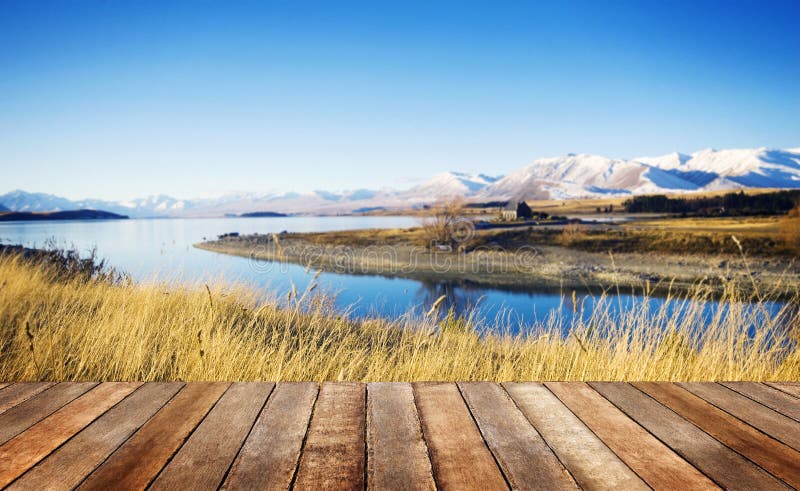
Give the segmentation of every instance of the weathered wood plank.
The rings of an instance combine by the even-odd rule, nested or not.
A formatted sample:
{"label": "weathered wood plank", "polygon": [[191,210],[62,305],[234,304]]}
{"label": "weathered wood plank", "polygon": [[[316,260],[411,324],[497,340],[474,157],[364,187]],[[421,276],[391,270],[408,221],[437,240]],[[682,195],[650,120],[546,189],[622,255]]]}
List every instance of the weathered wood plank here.
{"label": "weathered wood plank", "polygon": [[0,390],[1,390],[6,387],[12,384],[9,382],[0,382]]}
{"label": "weathered wood plank", "polygon": [[478,489],[484,491],[508,489],[507,484],[490,451],[487,447],[456,385],[451,383],[415,383],[413,386],[424,438],[429,450],[436,483],[440,489],[451,490]]}
{"label": "weathered wood plank", "polygon": [[169,383],[148,383],[138,389],[97,419],[16,481],[10,486],[8,490],[70,490],[76,486],[111,454],[183,387],[184,383],[173,382]]}
{"label": "weathered wood plank", "polygon": [[625,383],[596,383],[592,382],[591,386],[617,407],[722,487],[730,489],[787,489],[787,486],[736,452],[727,447],[685,419],[644,393]]}
{"label": "weathered wood plank", "polygon": [[361,383],[325,383],[319,393],[300,460],[294,489],[324,489],[329,490],[364,489],[365,449],[366,400],[365,385]]}
{"label": "weathered wood plank", "polygon": [[747,457],[771,473],[796,488],[800,487],[800,453],[762,433],[679,386],[670,383],[638,382],[633,385],[657,400],[696,425],[718,440]]}
{"label": "weathered wood plank", "polygon": [[230,489],[252,489],[283,490],[288,489],[293,478],[318,391],[317,383],[306,383],[279,383],[271,394],[234,462],[223,486]]}
{"label": "weathered wood plank", "polygon": [[800,450],[800,423],[757,402],[747,397],[716,383],[679,383],[680,386],[739,419],[791,447],[796,450]]}
{"label": "weathered wood plank", "polygon": [[550,489],[576,489],[577,485],[571,476],[536,430],[520,411],[505,391],[495,383],[474,382],[458,384],[464,398],[485,440],[500,466],[507,480],[513,489],[531,489],[544,487]]}
{"label": "weathered wood plank", "polygon": [[96,383],[67,383],[58,384],[32,397],[10,409],[0,416],[0,444],[3,444],[33,425],[42,420],[97,385]]}
{"label": "weathered wood plank", "polygon": [[367,422],[368,472],[367,485],[370,490],[435,490],[435,484],[426,445],[423,439],[412,388],[410,383],[369,383],[367,387]]}
{"label": "weathered wood plank", "polygon": [[[714,489],[718,488],[714,483],[622,412],[585,383],[579,382],[555,383],[549,382],[544,384],[617,455],[651,486],[656,489],[677,489],[684,486],[694,489]],[[603,483],[609,481],[601,474]],[[602,462],[596,463],[602,466]]]}
{"label": "weathered wood plank", "polygon": [[768,385],[781,391],[791,395],[797,398],[800,398],[800,383],[796,382],[790,383],[768,383]]}
{"label": "weathered wood plank", "polygon": [[120,447],[80,485],[78,489],[95,489],[99,490],[114,489],[142,489],[147,486],[219,399],[230,384],[219,382],[196,382],[188,384],[126,442]]}
{"label": "weathered wood plank", "polygon": [[582,488],[597,489],[649,489],[645,483],[623,462],[552,393],[540,383],[504,383],[504,387],[524,415],[535,427]]}
{"label": "weathered wood plank", "polygon": [[226,392],[212,410],[149,488],[155,490],[182,489],[216,489],[220,485],[274,386],[271,382],[234,383]]}
{"label": "weathered wood plank", "polygon": [[111,382],[101,384],[52,414],[23,433],[18,435],[0,447],[0,488],[9,484],[94,420],[123,399],[141,385],[140,383],[126,382]]}
{"label": "weathered wood plank", "polygon": [[760,383],[740,382],[724,382],[723,385],[760,403],[797,421],[800,422],[800,403],[798,403],[798,399],[778,389]]}
{"label": "weathered wood plank", "polygon": [[0,392],[0,415],[8,410],[47,389],[54,385],[54,382],[19,382],[6,387]]}

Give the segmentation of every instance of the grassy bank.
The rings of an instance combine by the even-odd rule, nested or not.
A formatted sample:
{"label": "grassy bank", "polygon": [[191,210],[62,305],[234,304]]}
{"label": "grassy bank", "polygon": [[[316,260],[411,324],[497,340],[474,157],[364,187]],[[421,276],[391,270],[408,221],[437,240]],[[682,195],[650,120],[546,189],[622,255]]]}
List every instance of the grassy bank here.
{"label": "grassy bank", "polygon": [[463,252],[438,252],[425,245],[430,243],[422,228],[343,231],[236,236],[195,244],[200,249],[254,259],[293,263],[345,274],[367,274],[506,289],[575,289],[595,291],[615,287],[647,289],[659,295],[678,290],[690,292],[693,285],[701,281],[721,295],[731,280],[753,293],[757,289],[774,292],[784,298],[792,298],[800,281],[800,263],[796,263],[796,253],[783,241],[777,239],[779,218],[742,218],[735,220],[714,218],[637,221],[630,225],[576,224],[480,230],[461,243]]}
{"label": "grassy bank", "polygon": [[[0,254],[0,380],[389,380],[800,380],[800,353],[791,340],[790,329],[798,330],[798,318],[790,307],[774,318],[744,306],[736,283],[726,287],[726,300],[733,302],[727,316],[715,316],[706,327],[700,308],[709,293],[700,288],[684,300],[681,317],[662,310],[654,314],[642,305],[615,319],[606,308],[597,308],[586,322],[567,326],[557,317],[521,335],[504,335],[503,324],[448,318],[439,321],[435,312],[425,317],[358,321],[337,315],[324,298],[305,293],[289,294],[289,307],[279,308],[276,303],[256,305],[257,292],[237,285],[200,285],[179,287],[162,284],[135,284],[108,276],[66,275],[51,265],[15,254]],[[746,325],[759,326],[751,336],[745,332]],[[488,327],[500,334],[478,334]]]}

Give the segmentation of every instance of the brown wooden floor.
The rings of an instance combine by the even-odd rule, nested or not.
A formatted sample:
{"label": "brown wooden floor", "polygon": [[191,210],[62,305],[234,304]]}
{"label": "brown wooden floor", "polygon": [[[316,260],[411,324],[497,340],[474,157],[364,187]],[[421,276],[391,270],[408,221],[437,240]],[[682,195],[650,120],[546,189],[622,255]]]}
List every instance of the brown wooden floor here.
{"label": "brown wooden floor", "polygon": [[509,488],[672,489],[715,488],[764,489],[800,487],[800,383],[633,383],[458,383],[328,383],[119,383],[0,383],[0,488],[21,489],[214,489],[218,488],[317,489],[477,489],[484,491]]}

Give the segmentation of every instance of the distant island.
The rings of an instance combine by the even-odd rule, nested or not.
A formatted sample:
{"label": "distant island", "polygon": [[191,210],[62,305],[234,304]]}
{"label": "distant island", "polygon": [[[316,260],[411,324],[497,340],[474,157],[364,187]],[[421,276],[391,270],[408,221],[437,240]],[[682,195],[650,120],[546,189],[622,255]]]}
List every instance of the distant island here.
{"label": "distant island", "polygon": [[72,210],[45,212],[0,212],[0,221],[32,221],[55,220],[109,220],[128,219],[128,216],[100,210],[84,209]]}
{"label": "distant island", "polygon": [[255,212],[242,213],[238,216],[245,218],[271,217],[287,217],[288,215],[282,213],[267,211],[259,211]]}

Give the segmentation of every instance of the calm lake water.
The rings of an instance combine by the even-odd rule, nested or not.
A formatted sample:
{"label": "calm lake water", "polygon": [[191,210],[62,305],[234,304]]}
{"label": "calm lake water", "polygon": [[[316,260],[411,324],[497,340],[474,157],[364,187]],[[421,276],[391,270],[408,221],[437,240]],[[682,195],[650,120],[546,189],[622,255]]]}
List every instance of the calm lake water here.
{"label": "calm lake water", "polygon": [[[174,281],[207,282],[215,280],[242,281],[268,292],[273,292],[282,297],[294,286],[303,291],[313,278],[300,266],[258,261],[195,249],[192,244],[224,233],[237,232],[241,234],[343,230],[350,229],[409,227],[416,223],[412,217],[288,217],[282,218],[161,219],[136,219],[117,221],[88,221],[14,222],[0,223],[0,238],[5,243],[41,246],[49,240],[87,252],[94,248],[112,266],[128,273],[137,280],[165,279]],[[368,315],[396,316],[411,311],[424,313],[440,295],[448,294],[447,305],[459,312],[476,311],[478,316],[491,321],[501,315],[509,326],[525,326],[545,319],[551,315],[560,315],[569,320],[575,315],[570,295],[565,298],[559,293],[527,291],[507,291],[490,288],[472,288],[450,284],[373,276],[322,273],[316,281],[320,291],[335,294],[337,307],[359,316]],[[607,304],[615,315],[622,314],[642,298],[634,295],[620,295]],[[579,303],[583,302],[586,316],[596,300],[590,296],[579,295]],[[707,316],[713,315],[718,309],[717,302],[710,302],[703,307]],[[653,299],[647,305],[653,312],[663,305],[663,300]],[[778,311],[782,305],[770,304],[768,315]]]}

